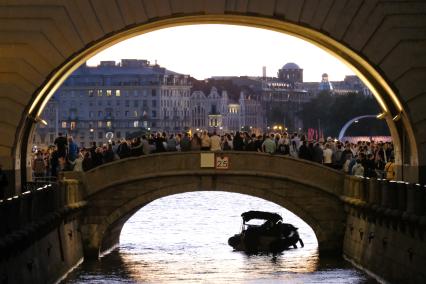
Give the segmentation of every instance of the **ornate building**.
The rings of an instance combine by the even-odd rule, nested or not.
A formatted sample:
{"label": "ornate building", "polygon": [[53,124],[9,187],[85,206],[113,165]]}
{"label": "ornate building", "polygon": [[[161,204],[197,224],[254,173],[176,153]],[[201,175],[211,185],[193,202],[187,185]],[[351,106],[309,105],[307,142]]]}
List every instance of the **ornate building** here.
{"label": "ornate building", "polygon": [[189,105],[191,85],[188,80],[189,76],[176,73],[156,65],[151,65],[147,60],[138,60],[126,59],[117,64],[113,61],[102,61],[99,66],[91,67],[84,65],[77,69],[63,84],[54,95],[45,108],[42,117],[48,124],[44,127],[37,130],[34,143],[44,145],[53,143],[53,139],[59,131],[73,136],[81,146],[88,146],[90,141],[103,142],[107,141],[105,133],[112,132],[115,138],[121,138],[143,128],[154,130],[180,131],[187,129],[190,125],[190,114]]}
{"label": "ornate building", "polygon": [[234,132],[243,129],[264,129],[263,110],[260,101],[252,99],[249,95],[245,95],[244,92],[240,92],[240,97],[238,101],[234,101],[229,98],[227,93],[224,89],[220,95],[216,87],[212,87],[209,94],[207,96],[201,91],[196,91],[192,93],[191,100],[192,128],[196,129],[203,129],[211,131],[226,132]]}

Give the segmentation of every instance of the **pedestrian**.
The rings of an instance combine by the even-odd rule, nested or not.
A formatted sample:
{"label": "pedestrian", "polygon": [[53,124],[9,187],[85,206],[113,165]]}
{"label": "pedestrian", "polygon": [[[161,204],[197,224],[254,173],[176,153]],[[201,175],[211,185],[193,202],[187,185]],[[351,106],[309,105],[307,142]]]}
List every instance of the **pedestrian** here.
{"label": "pedestrian", "polygon": [[211,143],[210,138],[207,132],[208,131],[203,131],[201,138],[201,149],[202,151],[206,151],[210,150]]}
{"label": "pedestrian", "polygon": [[36,180],[43,178],[45,175],[46,166],[45,161],[42,155],[42,153],[43,152],[39,151],[36,153],[36,157],[33,160],[32,167],[35,179]]}
{"label": "pedestrian", "polygon": [[191,142],[189,137],[189,133],[186,132],[180,142],[180,148],[182,152],[190,151],[191,149]]}
{"label": "pedestrian", "polygon": [[384,167],[386,179],[389,180],[395,180],[394,160],[394,158],[395,157],[391,156],[388,162],[389,163],[386,163],[385,167]]}
{"label": "pedestrian", "polygon": [[276,152],[276,144],[274,140],[274,134],[270,134],[270,136],[266,138],[262,145],[262,151],[266,153],[273,154]]}
{"label": "pedestrian", "polygon": [[65,158],[67,154],[67,141],[66,137],[64,137],[62,133],[58,133],[58,137],[54,140],[54,143],[57,149],[58,153],[58,158]]}
{"label": "pedestrian", "polygon": [[364,175],[364,167],[363,167],[360,159],[357,159],[355,164],[352,168],[352,175],[357,176],[359,176],[363,177]]}
{"label": "pedestrian", "polygon": [[332,167],[333,164],[332,163],[333,152],[329,143],[326,143],[325,148],[323,151],[323,163],[325,166]]}
{"label": "pedestrian", "polygon": [[210,138],[210,146],[211,144],[210,150],[213,151],[221,151],[221,139],[217,134],[215,130]]}
{"label": "pedestrian", "polygon": [[191,151],[200,151],[201,149],[201,140],[197,133],[194,133],[194,134],[191,140],[190,145]]}

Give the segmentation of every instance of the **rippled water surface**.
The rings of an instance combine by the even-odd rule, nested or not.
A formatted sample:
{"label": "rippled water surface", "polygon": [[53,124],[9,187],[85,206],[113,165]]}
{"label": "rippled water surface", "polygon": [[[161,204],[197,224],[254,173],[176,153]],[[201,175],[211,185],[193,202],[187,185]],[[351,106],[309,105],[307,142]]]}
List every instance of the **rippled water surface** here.
{"label": "rippled water surface", "polygon": [[[123,227],[119,247],[96,262],[85,262],[71,273],[63,282],[68,283],[240,283],[376,283],[373,279],[341,259],[319,259],[315,235],[311,228],[291,212],[273,203],[261,199],[239,194],[220,192],[192,192],[158,199],[139,210]],[[241,252],[235,252],[227,243],[227,239],[241,229],[241,213],[249,210],[260,210],[280,213],[286,222],[291,223],[299,228],[299,232],[305,244],[305,248],[291,249],[274,258],[270,255],[262,255],[248,256]]]}

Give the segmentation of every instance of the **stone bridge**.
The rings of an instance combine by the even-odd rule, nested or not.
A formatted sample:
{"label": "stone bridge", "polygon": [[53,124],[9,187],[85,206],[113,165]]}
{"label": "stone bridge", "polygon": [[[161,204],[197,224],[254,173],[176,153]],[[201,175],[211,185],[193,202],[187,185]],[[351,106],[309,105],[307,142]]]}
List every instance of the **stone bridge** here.
{"label": "stone bridge", "polygon": [[[344,177],[342,173],[314,163],[288,157],[257,153],[239,152],[213,153],[197,152],[181,153],[175,152],[130,158],[109,163],[77,176],[75,172],[67,173],[64,177],[80,179],[88,205],[83,215],[82,226],[82,233],[85,256],[97,258],[99,254],[116,245],[123,225],[135,212],[153,200],[170,195],[192,191],[221,191],[241,193],[262,198],[280,205],[296,214],[312,227],[316,235],[321,253],[341,253],[346,215],[341,197],[343,191]],[[208,155],[226,155],[229,159],[229,169],[220,169],[200,165]]]}

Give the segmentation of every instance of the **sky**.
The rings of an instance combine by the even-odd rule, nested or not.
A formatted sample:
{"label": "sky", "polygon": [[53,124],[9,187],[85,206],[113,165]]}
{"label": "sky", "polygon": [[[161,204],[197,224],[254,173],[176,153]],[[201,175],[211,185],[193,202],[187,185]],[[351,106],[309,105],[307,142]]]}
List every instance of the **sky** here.
{"label": "sky", "polygon": [[267,77],[276,77],[279,69],[288,62],[294,62],[304,70],[304,82],[311,82],[320,81],[322,73],[327,73],[331,81],[343,80],[344,76],[354,74],[347,66],[338,59],[317,47],[301,39],[281,33],[258,28],[228,25],[207,24],[203,25],[192,25],[167,28],[147,33],[121,42],[97,54],[86,63],[93,67],[103,60],[138,59],[148,59],[152,64],[156,62],[161,66],[176,72],[189,75],[200,80],[214,76],[262,76],[262,67],[266,65]]}

